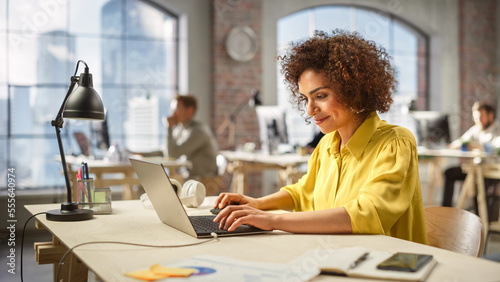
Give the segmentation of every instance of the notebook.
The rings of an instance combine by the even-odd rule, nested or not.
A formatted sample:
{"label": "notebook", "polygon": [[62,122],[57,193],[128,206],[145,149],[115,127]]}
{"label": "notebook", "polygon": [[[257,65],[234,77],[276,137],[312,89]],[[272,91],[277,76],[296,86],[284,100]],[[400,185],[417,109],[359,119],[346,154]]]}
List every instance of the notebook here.
{"label": "notebook", "polygon": [[379,279],[385,280],[408,281],[424,281],[437,263],[434,258],[428,263],[416,272],[409,272],[389,270],[382,270],[377,268],[378,264],[393,255],[393,253],[384,251],[375,251],[359,246],[355,247],[351,247],[332,249],[327,248],[311,250],[307,252],[302,256],[296,260],[297,262],[314,261],[320,269],[322,274],[341,275],[352,277]]}
{"label": "notebook", "polygon": [[170,181],[165,169],[161,163],[157,163],[130,158],[129,159],[159,218],[163,223],[197,238],[207,238],[212,237],[211,233],[213,232],[219,236],[225,236],[255,234],[270,232],[255,227],[243,225],[231,232],[218,228],[219,224],[212,222],[216,215],[198,216],[188,216]]}

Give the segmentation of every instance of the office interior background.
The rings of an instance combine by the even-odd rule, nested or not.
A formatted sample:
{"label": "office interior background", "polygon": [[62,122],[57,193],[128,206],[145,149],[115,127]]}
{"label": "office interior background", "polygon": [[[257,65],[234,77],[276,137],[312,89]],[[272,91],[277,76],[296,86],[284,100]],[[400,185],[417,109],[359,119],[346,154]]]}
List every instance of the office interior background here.
{"label": "office interior background", "polygon": [[[415,132],[415,125],[407,110],[408,101],[415,100],[415,109],[439,111],[449,115],[451,135],[455,138],[472,124],[470,109],[474,101],[486,99],[496,104],[500,84],[499,71],[499,6],[496,1],[428,1],[424,0],[350,1],[268,1],[220,0],[158,1],[114,0],[70,1],[42,0],[16,1],[2,0],[0,19],[0,142],[0,175],[6,180],[7,168],[16,168],[19,190],[45,190],[64,186],[59,162],[53,158],[58,154],[54,130],[50,124],[61,104],[78,60],[87,61],[94,79],[94,87],[101,96],[107,111],[108,144],[135,151],[154,151],[162,148],[165,130],[160,118],[170,114],[169,102],[174,93],[192,93],[198,97],[201,105],[196,118],[208,122],[215,132],[241,102],[247,100],[254,89],[258,90],[264,105],[277,105],[287,109],[288,143],[293,146],[305,144],[312,139],[315,129],[313,125],[307,125],[298,112],[291,107],[275,58],[290,44],[311,36],[315,30],[329,31],[339,28],[356,31],[387,49],[398,72],[399,85],[391,112],[382,116],[387,121],[405,126]],[[84,132],[92,142],[92,155],[103,157],[107,151],[99,137],[101,126],[97,122],[66,120],[62,132],[66,154],[81,154],[73,132]],[[246,107],[236,117],[235,146],[250,142],[260,144],[258,123],[254,109]],[[228,34],[236,27],[250,28],[254,37],[236,36],[231,43],[237,52],[250,52],[252,56],[239,60],[231,57],[227,46]],[[216,134],[220,149],[228,149],[228,129]],[[0,186],[5,191],[5,180]]]}
{"label": "office interior background", "polygon": [[[198,97],[200,105],[196,118],[207,122],[215,132],[241,103],[249,99],[253,90],[258,90],[264,105],[277,105],[287,109],[288,143],[293,146],[305,144],[312,139],[315,131],[314,125],[307,125],[297,111],[291,108],[275,57],[289,44],[311,36],[315,30],[329,31],[339,28],[355,31],[385,47],[388,51],[398,72],[399,85],[391,111],[382,117],[389,122],[406,126],[415,132],[415,125],[408,112],[408,105],[413,99],[415,110],[437,111],[448,114],[452,140],[472,125],[471,106],[476,100],[488,100],[498,107],[500,87],[500,3],[495,0],[270,0],[70,0],[0,0],[0,180],[0,203],[6,208],[7,174],[9,168],[16,168],[16,187],[17,213],[20,219],[28,217],[23,204],[59,202],[66,196],[60,162],[55,159],[58,154],[56,135],[50,123],[55,117],[65,95],[78,60],[86,60],[93,75],[95,89],[101,96],[107,111],[106,127],[110,144],[134,151],[152,151],[162,149],[165,131],[161,118],[170,114],[169,102],[175,93],[192,93]],[[107,153],[99,137],[103,124],[87,121],[66,120],[62,130],[65,153],[77,155],[81,153],[73,133],[82,131],[91,139],[93,156],[102,157]],[[255,108],[245,107],[236,116],[235,146],[254,141],[259,146],[259,128]],[[265,184],[260,175],[255,175],[249,186],[252,195],[261,195]],[[223,130],[216,135],[220,149],[235,149],[229,142],[229,130]],[[231,38],[227,35],[234,31],[251,30]],[[2,211],[0,217],[5,219],[6,211]]]}
{"label": "office interior background", "polygon": [[[276,105],[287,109],[288,143],[293,146],[305,144],[312,139],[316,128],[307,124],[289,102],[276,59],[289,44],[309,37],[317,30],[329,31],[340,28],[358,32],[387,49],[398,72],[399,85],[391,111],[382,117],[390,122],[406,126],[415,132],[415,124],[408,112],[408,103],[413,100],[415,109],[438,111],[448,114],[452,139],[472,125],[471,106],[475,101],[487,99],[497,106],[500,87],[500,19],[500,4],[494,0],[445,0],[378,0],[374,1],[302,0],[159,0],[151,1],[129,0],[30,0],[20,1],[0,0],[0,180],[2,197],[6,194],[8,168],[15,168],[17,180],[16,192],[21,203],[23,195],[37,195],[28,201],[59,201],[65,194],[61,165],[55,158],[58,154],[56,135],[50,123],[55,117],[65,95],[78,60],[87,61],[94,80],[94,87],[101,96],[107,111],[106,130],[110,140],[105,145],[118,145],[119,149],[145,152],[162,149],[165,130],[161,118],[170,114],[169,102],[175,93],[192,93],[198,97],[200,105],[196,118],[208,122],[215,133],[239,104],[249,99],[253,90],[258,90],[264,105]],[[73,133],[82,131],[91,139],[93,156],[104,157],[107,147],[102,148],[102,124],[90,121],[66,120],[62,133],[66,154],[81,154]],[[245,106],[236,117],[235,147],[252,141],[259,146],[259,128],[255,109]],[[220,149],[235,149],[228,142],[229,130],[223,130],[216,135]],[[262,194],[262,183],[255,181],[249,184],[254,195]],[[251,31],[227,37],[236,29]]]}

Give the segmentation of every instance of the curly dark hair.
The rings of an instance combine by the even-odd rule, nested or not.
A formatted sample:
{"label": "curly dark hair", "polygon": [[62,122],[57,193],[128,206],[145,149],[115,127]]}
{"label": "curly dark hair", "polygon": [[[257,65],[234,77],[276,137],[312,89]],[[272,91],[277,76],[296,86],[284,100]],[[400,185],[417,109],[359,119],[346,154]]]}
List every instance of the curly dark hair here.
{"label": "curly dark hair", "polygon": [[379,47],[373,42],[365,40],[357,32],[347,32],[336,28],[330,36],[326,32],[316,31],[314,36],[302,42],[294,43],[284,56],[277,58],[282,67],[281,71],[285,78],[285,82],[292,93],[290,100],[302,114],[306,113],[305,104],[298,89],[298,80],[304,71],[309,70],[326,75],[337,96],[337,102],[352,110],[359,118],[366,117],[371,111],[387,112],[393,102],[392,93],[396,90],[397,82],[395,78],[395,71],[390,64],[390,57],[383,47]]}

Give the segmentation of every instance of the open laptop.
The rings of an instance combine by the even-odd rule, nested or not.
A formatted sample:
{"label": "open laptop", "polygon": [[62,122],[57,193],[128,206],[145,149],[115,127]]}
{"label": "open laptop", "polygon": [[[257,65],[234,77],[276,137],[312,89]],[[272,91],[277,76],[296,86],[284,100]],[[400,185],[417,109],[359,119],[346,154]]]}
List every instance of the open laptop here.
{"label": "open laptop", "polygon": [[197,238],[206,238],[211,237],[213,232],[219,236],[225,236],[254,234],[268,232],[255,227],[243,225],[231,232],[223,229],[219,229],[219,223],[213,223],[214,215],[198,216],[188,216],[170,181],[170,180],[162,164],[130,158],[129,159],[154,208],[158,216],[163,223]]}

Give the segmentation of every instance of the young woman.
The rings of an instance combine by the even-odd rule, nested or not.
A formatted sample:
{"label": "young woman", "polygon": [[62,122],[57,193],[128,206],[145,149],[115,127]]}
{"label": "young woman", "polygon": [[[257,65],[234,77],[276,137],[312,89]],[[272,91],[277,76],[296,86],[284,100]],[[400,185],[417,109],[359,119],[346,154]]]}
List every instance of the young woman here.
{"label": "young woman", "polygon": [[[417,151],[415,138],[408,129],[388,124],[379,118],[377,111],[383,113],[389,110],[396,85],[394,73],[385,50],[353,33],[337,30],[331,35],[318,31],[314,37],[292,47],[280,62],[285,79],[292,94],[292,100],[300,111],[307,114],[325,134],[310,157],[307,174],[296,183],[282,188],[279,192],[259,198],[254,198],[234,193],[223,193],[217,198],[215,206],[225,207],[213,221],[220,222],[221,228],[232,230],[243,223],[268,230],[280,230],[297,233],[346,233],[383,234],[425,244],[427,240],[419,176]],[[263,211],[272,209],[295,210],[291,213],[276,214]]]}

